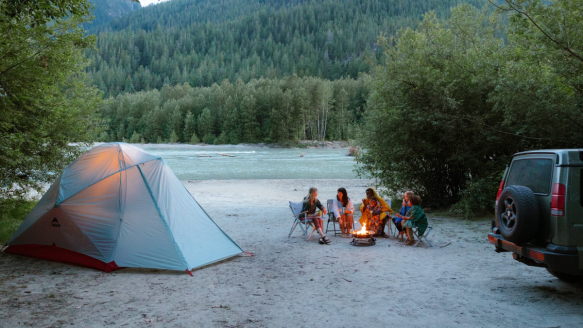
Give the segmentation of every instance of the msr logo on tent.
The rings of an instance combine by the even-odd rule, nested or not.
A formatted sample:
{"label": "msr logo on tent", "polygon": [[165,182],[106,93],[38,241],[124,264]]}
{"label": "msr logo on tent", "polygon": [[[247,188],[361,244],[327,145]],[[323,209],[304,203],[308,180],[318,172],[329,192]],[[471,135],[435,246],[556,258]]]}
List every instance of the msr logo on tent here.
{"label": "msr logo on tent", "polygon": [[58,218],[54,218],[52,221],[51,225],[54,227],[60,227],[60,225],[57,219]]}

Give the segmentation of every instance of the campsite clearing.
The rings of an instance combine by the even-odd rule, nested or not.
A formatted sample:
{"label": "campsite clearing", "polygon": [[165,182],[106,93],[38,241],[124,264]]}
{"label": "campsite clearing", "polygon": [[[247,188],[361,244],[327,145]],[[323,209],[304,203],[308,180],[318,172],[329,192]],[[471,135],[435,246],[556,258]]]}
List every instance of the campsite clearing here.
{"label": "campsite clearing", "polygon": [[194,327],[310,327],[320,323],[330,327],[354,327],[365,317],[369,326],[448,327],[514,327],[583,326],[583,285],[569,285],[553,277],[544,270],[509,261],[509,254],[496,254],[485,237],[489,229],[489,221],[466,221],[429,215],[429,223],[435,227],[431,239],[436,247],[427,248],[422,243],[416,248],[406,247],[394,239],[380,239],[373,247],[354,247],[349,245],[350,239],[332,237],[332,245],[319,245],[315,237],[306,243],[296,230],[289,240],[287,236],[292,220],[287,201],[300,201],[310,186],[318,187],[320,201],[333,197],[338,187],[345,187],[356,205],[363,198],[366,182],[361,180],[208,180],[184,184],[214,221],[245,250],[254,253],[252,257],[237,257],[194,271],[192,277],[183,272],[147,269],[123,269],[108,274],[92,269],[8,254],[0,254],[0,327],[14,327],[20,325],[45,326],[111,326]]}

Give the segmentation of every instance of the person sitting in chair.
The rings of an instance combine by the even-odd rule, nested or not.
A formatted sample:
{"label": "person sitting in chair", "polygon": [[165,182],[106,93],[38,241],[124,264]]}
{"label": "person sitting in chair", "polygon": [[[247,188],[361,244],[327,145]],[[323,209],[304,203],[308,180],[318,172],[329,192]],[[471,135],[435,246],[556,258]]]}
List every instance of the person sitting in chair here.
{"label": "person sitting in chair", "polygon": [[403,222],[402,216],[406,216],[406,214],[411,207],[408,204],[409,200],[409,196],[413,194],[412,193],[411,191],[406,191],[403,197],[402,207],[401,208],[398,214],[395,215],[392,219],[393,222],[398,231],[398,235],[397,237],[402,239],[403,241],[403,236],[404,232],[402,228],[402,220]]}
{"label": "person sitting in chair", "polygon": [[[371,226],[367,222],[368,217],[372,215],[378,215],[382,223],[379,233],[381,237],[387,238],[389,237],[384,231],[384,227],[386,223],[389,218],[386,212],[393,213],[393,211],[390,207],[376,192],[373,188],[368,188],[366,191],[367,198],[362,200],[363,203],[360,208],[362,215],[359,221],[362,225],[367,224],[367,227]],[[378,202],[380,206],[380,210],[376,211],[373,213],[366,213],[366,207],[368,204],[368,200],[374,198]]]}
{"label": "person sitting in chair", "polygon": [[382,212],[382,207],[378,199],[374,196],[366,201],[365,211],[363,215],[367,215],[366,225],[367,231],[372,231],[374,236],[380,235],[385,232],[383,232],[383,220],[379,217]]}
{"label": "person sitting in chair", "polygon": [[354,208],[352,201],[348,198],[346,188],[339,188],[338,193],[336,198],[333,202],[333,209],[335,217],[337,218],[342,232],[342,237],[346,238],[350,237],[350,230],[352,229]]}
{"label": "person sitting in chair", "polygon": [[408,204],[411,208],[410,209],[405,216],[402,217],[403,221],[402,225],[406,230],[407,235],[408,239],[406,245],[415,245],[415,240],[414,236],[412,228],[418,227],[418,235],[421,236],[423,235],[428,226],[428,223],[426,215],[420,205],[422,201],[421,197],[417,195],[410,195]]}
{"label": "person sitting in chair", "polygon": [[317,198],[318,192],[317,188],[311,187],[309,190],[309,194],[304,198],[301,211],[300,219],[305,218],[312,220],[316,229],[316,230],[321,237],[319,240],[319,244],[330,244],[331,240],[325,235],[322,228],[323,226],[323,221],[320,217],[316,212],[316,208],[320,209],[325,216],[326,214],[326,209]]}

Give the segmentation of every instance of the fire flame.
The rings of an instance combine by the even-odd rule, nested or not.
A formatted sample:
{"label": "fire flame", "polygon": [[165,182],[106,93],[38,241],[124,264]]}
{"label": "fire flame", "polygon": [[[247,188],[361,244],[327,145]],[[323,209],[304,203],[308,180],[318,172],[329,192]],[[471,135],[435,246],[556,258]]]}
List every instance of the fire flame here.
{"label": "fire flame", "polygon": [[362,226],[361,230],[356,230],[350,231],[354,234],[360,235],[364,235],[368,234],[368,231],[366,229],[366,223]]}

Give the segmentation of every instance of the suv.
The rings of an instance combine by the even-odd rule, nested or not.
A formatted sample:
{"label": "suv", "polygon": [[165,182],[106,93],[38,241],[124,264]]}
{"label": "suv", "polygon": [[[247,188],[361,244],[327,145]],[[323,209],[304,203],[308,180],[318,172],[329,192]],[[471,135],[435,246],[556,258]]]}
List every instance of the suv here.
{"label": "suv", "polygon": [[583,150],[565,149],[561,150],[541,150],[522,152],[514,155],[510,164],[506,169],[498,191],[496,202],[496,218],[493,222],[492,231],[488,236],[489,242],[495,245],[497,252],[512,252],[515,260],[530,266],[544,267],[553,275],[562,280],[574,282],[583,280]]}

